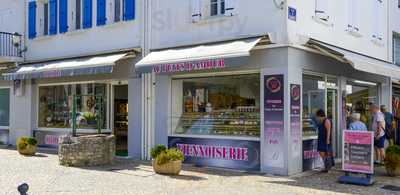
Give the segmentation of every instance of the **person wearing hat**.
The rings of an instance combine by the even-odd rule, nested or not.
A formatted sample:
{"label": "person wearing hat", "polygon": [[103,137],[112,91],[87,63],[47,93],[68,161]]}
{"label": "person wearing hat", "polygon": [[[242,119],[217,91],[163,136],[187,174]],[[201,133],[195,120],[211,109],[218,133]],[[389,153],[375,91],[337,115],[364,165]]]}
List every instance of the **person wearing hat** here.
{"label": "person wearing hat", "polygon": [[367,131],[368,131],[367,127],[366,126],[361,120],[360,122],[361,114],[359,113],[352,113],[351,116],[351,121],[352,121],[349,126],[349,130]]}

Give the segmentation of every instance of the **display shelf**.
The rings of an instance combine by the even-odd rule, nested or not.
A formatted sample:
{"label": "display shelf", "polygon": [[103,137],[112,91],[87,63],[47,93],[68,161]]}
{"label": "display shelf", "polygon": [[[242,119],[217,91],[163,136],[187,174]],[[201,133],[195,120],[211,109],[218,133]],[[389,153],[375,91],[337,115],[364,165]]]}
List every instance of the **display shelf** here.
{"label": "display shelf", "polygon": [[188,112],[184,113],[179,117],[174,117],[172,118],[178,121],[178,127],[175,131],[175,133],[180,134],[201,134],[216,135],[239,136],[260,136],[260,114],[257,112],[237,112],[234,110],[220,110],[208,113],[200,112]]}

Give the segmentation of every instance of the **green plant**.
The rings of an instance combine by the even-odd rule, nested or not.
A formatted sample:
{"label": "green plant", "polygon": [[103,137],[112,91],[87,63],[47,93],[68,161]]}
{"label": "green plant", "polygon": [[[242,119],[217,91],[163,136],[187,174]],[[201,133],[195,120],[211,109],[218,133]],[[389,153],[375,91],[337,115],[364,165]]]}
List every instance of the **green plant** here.
{"label": "green plant", "polygon": [[179,150],[175,148],[171,148],[173,149],[168,149],[164,151],[161,152],[156,158],[156,162],[158,165],[162,165],[172,161],[182,161],[184,160],[184,156],[182,152]]}
{"label": "green plant", "polygon": [[182,161],[184,160],[184,156],[182,152],[178,149],[176,148],[173,148],[169,149],[166,151],[167,155],[168,156],[170,161]]}
{"label": "green plant", "polygon": [[96,120],[96,114],[91,112],[84,112],[82,115],[84,119],[85,117],[86,121],[91,121]]}
{"label": "green plant", "polygon": [[23,150],[27,148],[25,147],[32,146],[36,146],[37,144],[37,140],[31,137],[20,137],[19,139],[18,137],[17,144],[17,149],[19,150]]}
{"label": "green plant", "polygon": [[151,150],[151,156],[154,160],[155,159],[163,152],[167,150],[167,149],[164,145],[160,144],[158,145],[157,145],[153,148]]}
{"label": "green plant", "polygon": [[400,168],[400,146],[396,145],[392,145],[394,146],[389,146],[386,150],[386,156],[384,162],[386,167],[392,170],[397,170],[395,169]]}

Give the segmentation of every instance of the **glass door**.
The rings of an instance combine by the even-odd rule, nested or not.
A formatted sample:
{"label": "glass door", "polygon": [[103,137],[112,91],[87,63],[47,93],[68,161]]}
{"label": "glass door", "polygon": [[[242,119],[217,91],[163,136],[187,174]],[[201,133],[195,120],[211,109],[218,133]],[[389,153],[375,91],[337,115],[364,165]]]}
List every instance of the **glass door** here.
{"label": "glass door", "polygon": [[331,120],[332,124],[332,145],[334,150],[334,154],[336,158],[339,158],[341,153],[341,132],[343,132],[338,129],[338,94],[337,89],[329,88],[327,90],[326,99],[326,103],[327,109],[326,107],[327,113],[327,117]]}

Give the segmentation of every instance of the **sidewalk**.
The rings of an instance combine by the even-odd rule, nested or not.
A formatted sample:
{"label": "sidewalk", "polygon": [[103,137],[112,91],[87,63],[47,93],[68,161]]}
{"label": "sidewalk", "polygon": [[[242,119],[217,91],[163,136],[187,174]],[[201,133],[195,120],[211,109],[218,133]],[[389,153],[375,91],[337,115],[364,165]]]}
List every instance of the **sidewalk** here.
{"label": "sidewalk", "polygon": [[336,182],[338,177],[342,174],[339,170],[335,170],[328,174],[309,172],[293,177],[279,177],[260,174],[253,174],[230,171],[185,166],[180,176],[166,176],[154,174],[149,163],[126,160],[119,160],[113,166],[86,168],[77,168],[58,166],[58,155],[40,153],[32,158],[19,155],[15,150],[7,149],[0,149],[0,194],[18,194],[16,187],[24,181],[30,185],[29,194],[47,195],[62,194],[75,195],[80,194],[99,195],[126,194],[143,195],[147,194],[166,195],[191,195],[204,194],[209,195],[222,194],[237,195],[242,194],[259,195],[274,194],[302,194],[306,195],[325,194],[400,194],[395,192],[381,189],[383,185],[393,185],[400,186],[400,178],[390,178],[384,176],[384,171],[382,167],[377,169],[377,183],[371,187],[364,187],[340,184]]}

